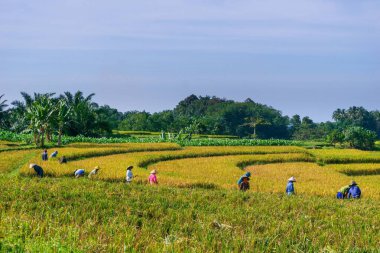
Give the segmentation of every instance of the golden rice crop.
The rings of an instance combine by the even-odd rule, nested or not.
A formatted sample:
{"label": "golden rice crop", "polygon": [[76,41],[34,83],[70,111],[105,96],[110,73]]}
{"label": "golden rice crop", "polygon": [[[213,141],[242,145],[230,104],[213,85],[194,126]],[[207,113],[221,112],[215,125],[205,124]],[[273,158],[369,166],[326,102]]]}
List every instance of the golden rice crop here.
{"label": "golden rice crop", "polygon": [[[141,168],[155,162],[169,160],[193,157],[203,157],[227,155],[256,154],[263,154],[267,153],[272,154],[279,154],[286,152],[297,154],[296,152],[303,151],[299,156],[308,157],[303,148],[293,147],[219,147],[187,147],[181,150],[146,152],[139,152],[128,154],[113,155],[101,157],[93,157],[90,159],[85,159],[78,161],[73,161],[66,164],[60,164],[55,160],[51,160],[42,162],[39,156],[36,157],[29,162],[41,165],[44,169],[47,175],[56,176],[60,176],[71,175],[75,169],[82,168],[89,170],[96,166],[99,166],[105,168],[99,177],[100,178],[112,180],[119,180],[124,177],[126,167],[132,165],[139,169],[146,174],[146,170]],[[95,150],[89,149],[63,148],[59,151],[61,155],[72,152],[82,152],[82,156],[86,156],[92,152],[100,152],[104,149]],[[30,174],[34,172],[28,168],[26,164],[21,171],[22,174]],[[107,151],[113,152],[112,149]]]}
{"label": "golden rice crop", "polygon": [[[149,167],[149,169],[156,169],[159,173],[159,178],[161,183],[167,185],[188,186],[205,184],[205,187],[212,186],[230,188],[235,188],[237,179],[245,172],[237,166],[242,162],[248,164],[249,161],[251,164],[258,163],[270,163],[274,162],[278,163],[302,160],[309,158],[304,154],[267,154],[265,155],[249,155],[227,156],[176,160],[165,162],[160,162]],[[277,164],[280,168],[283,165]]]}
{"label": "golden rice crop", "polygon": [[[380,176],[352,177],[340,173],[332,168],[322,167],[312,163],[307,163],[300,162],[296,163],[280,163],[250,166],[245,169],[252,173],[251,184],[252,191],[257,192],[284,193],[287,181],[291,176],[295,176],[297,180],[295,186],[297,194],[314,195],[321,195],[334,197],[338,189],[343,186],[349,184],[351,180],[356,179],[363,192],[363,196],[378,199],[380,199],[380,187],[379,183]],[[167,185],[175,185],[179,186],[184,185],[212,185],[229,188],[237,188],[236,181],[244,172],[235,165],[245,159],[261,160],[262,156],[226,156],[224,157],[200,158],[193,159],[177,160],[155,164],[150,168],[159,171],[158,178],[161,183]]]}
{"label": "golden rice crop", "polygon": [[29,159],[33,156],[35,155],[35,151],[27,150],[19,150],[17,151],[5,151],[0,153],[0,173],[7,172],[9,172],[15,169],[27,161],[24,159]]}
{"label": "golden rice crop", "polygon": [[309,150],[309,153],[315,156],[318,161],[325,163],[354,163],[352,162],[361,163],[373,163],[380,162],[380,151],[364,151],[353,149],[318,149],[316,150]]}

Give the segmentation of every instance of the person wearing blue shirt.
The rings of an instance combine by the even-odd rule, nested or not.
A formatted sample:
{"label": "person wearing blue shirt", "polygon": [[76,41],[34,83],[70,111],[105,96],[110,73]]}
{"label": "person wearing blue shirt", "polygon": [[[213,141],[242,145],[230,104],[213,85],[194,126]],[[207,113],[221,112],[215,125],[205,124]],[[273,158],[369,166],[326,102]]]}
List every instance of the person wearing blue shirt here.
{"label": "person wearing blue shirt", "polygon": [[288,179],[288,183],[286,189],[287,196],[288,194],[289,196],[295,194],[294,184],[292,183],[296,182],[296,179],[293,177],[292,177]]}
{"label": "person wearing blue shirt", "polygon": [[350,188],[348,192],[347,198],[360,198],[361,196],[361,191],[356,182],[354,181],[352,181],[350,185]]}
{"label": "person wearing blue shirt", "polygon": [[58,151],[54,151],[50,156],[52,158],[57,157]]}
{"label": "person wearing blue shirt", "polygon": [[77,178],[81,177],[85,175],[85,170],[83,169],[79,169],[75,171],[74,174],[76,178]]}
{"label": "person wearing blue shirt", "polygon": [[243,181],[244,180],[242,179],[246,177],[249,182],[251,174],[252,173],[248,172],[246,173],[242,176],[241,176],[237,182],[237,183],[239,187],[240,190],[240,185],[241,185]]}
{"label": "person wearing blue shirt", "polygon": [[42,159],[43,161],[47,161],[48,159],[48,154],[46,148],[42,154]]}

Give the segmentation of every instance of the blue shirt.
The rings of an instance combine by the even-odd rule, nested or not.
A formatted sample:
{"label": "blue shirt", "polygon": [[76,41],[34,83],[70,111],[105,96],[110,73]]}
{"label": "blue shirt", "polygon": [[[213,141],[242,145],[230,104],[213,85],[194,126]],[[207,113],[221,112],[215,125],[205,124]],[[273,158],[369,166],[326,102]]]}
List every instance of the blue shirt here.
{"label": "blue shirt", "polygon": [[293,194],[294,192],[294,187],[293,182],[288,182],[286,189],[286,193],[289,195]]}
{"label": "blue shirt", "polygon": [[83,169],[79,169],[75,171],[75,176],[81,176],[85,174],[85,170]]}
{"label": "blue shirt", "polygon": [[51,156],[52,157],[56,157],[58,153],[57,151],[56,151],[52,153]]}
{"label": "blue shirt", "polygon": [[43,154],[42,152],[42,159],[43,161],[47,161],[48,159],[48,154],[44,152]]}
{"label": "blue shirt", "polygon": [[237,182],[238,185],[241,186],[239,185],[243,182],[243,178],[246,177],[247,177],[249,181],[250,179],[251,174],[248,172],[247,173],[240,177],[238,181]]}
{"label": "blue shirt", "polygon": [[347,197],[350,198],[360,198],[361,194],[361,192],[360,188],[356,185],[352,186],[351,186],[349,190],[348,195]]}

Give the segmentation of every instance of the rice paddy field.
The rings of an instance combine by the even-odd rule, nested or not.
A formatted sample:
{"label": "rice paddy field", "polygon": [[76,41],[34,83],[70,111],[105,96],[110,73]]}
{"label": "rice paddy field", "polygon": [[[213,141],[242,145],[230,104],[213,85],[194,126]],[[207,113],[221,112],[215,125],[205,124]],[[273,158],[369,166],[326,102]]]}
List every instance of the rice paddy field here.
{"label": "rice paddy field", "polygon": [[[73,143],[60,148],[49,149],[49,154],[57,149],[59,157],[41,161],[41,149],[11,150],[12,143],[0,143],[4,148],[0,153],[0,252],[380,252],[380,150],[371,152],[345,149],[309,149],[293,146],[190,146],[182,147],[174,143],[131,143],[111,144]],[[358,200],[335,200],[335,194],[340,187],[348,184],[355,179],[362,191],[362,198]],[[251,189],[246,192],[238,192],[236,182],[246,171],[252,172]],[[284,194],[287,179],[292,176],[296,177],[296,195],[288,197]],[[85,169],[87,175],[96,165],[101,168],[95,177],[74,178],[74,171],[80,168]],[[37,178],[33,170],[29,168],[29,163],[36,163],[44,169],[45,178]],[[151,170],[156,170],[159,184],[153,186],[148,184],[147,179]],[[133,165],[134,180],[129,184],[125,184],[126,167]],[[58,159],[64,155],[69,161],[65,164],[59,164]]]}

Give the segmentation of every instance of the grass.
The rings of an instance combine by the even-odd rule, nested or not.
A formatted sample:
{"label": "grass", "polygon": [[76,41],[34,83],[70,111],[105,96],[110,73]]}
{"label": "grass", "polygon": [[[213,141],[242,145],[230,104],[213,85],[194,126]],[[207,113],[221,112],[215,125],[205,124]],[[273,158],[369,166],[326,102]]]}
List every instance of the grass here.
{"label": "grass", "polygon": [[7,173],[17,169],[24,164],[33,157],[35,156],[35,151],[20,150],[18,151],[9,151],[0,153],[1,157],[0,162],[0,173]]}
{"label": "grass", "polygon": [[10,178],[0,177],[3,192],[0,196],[0,251],[51,252],[217,252],[333,252],[375,252],[380,248],[379,235],[380,221],[379,202],[369,199],[363,199],[359,201],[337,201],[333,198],[304,195],[287,197],[282,194],[254,193],[242,193],[234,190],[218,189],[195,189],[164,187],[150,187],[146,185],[113,183],[98,181],[45,178],[41,180],[34,178]]}
{"label": "grass", "polygon": [[[59,164],[56,158],[42,163],[40,159],[40,150],[3,151],[0,155],[0,184],[2,190],[0,196],[0,252],[227,252],[378,252],[380,231],[380,177],[378,173],[380,163],[371,163],[379,153],[350,150],[307,150],[301,147],[277,146],[254,147],[248,146],[226,147],[218,146],[181,148],[176,144],[167,143],[147,144],[111,144],[75,143],[58,149],[60,155],[67,155],[71,160],[66,164]],[[363,192],[363,199],[339,201],[335,199],[336,190],[355,179]],[[94,181],[87,178],[73,179],[73,169],[85,168],[87,173],[98,164],[102,168]],[[252,172],[251,189],[245,193],[237,191],[236,181],[245,172],[241,169]],[[287,179],[291,176],[297,177],[296,196],[288,197],[284,194]],[[41,179],[33,176],[33,171],[27,167],[29,162],[39,163],[49,176]],[[148,173],[152,168],[158,171],[159,186],[150,186],[147,182]],[[133,164],[135,178],[132,184],[124,184],[125,168]],[[315,161],[322,161],[326,166],[319,166]],[[335,160],[340,164],[329,164]]]}

